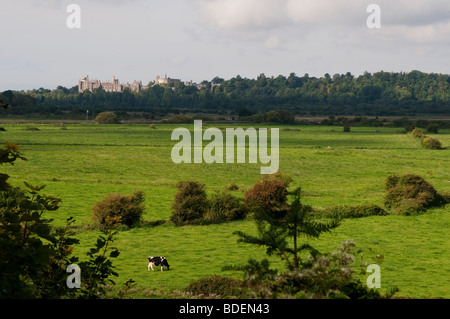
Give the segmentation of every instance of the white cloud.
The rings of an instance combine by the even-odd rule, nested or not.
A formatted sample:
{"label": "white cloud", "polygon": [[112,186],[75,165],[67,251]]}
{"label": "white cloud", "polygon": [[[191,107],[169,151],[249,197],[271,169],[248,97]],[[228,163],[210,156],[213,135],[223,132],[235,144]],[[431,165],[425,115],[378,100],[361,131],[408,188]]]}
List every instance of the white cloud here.
{"label": "white cloud", "polygon": [[364,23],[366,15],[366,8],[370,1],[365,0],[271,0],[199,0],[195,2],[203,15],[209,23],[224,29],[249,29],[268,28],[280,26],[303,24],[326,24],[330,23],[348,24],[357,22]]}
{"label": "white cloud", "polygon": [[201,0],[195,1],[203,15],[209,23],[224,29],[245,29],[264,28],[282,24],[286,18],[285,12],[286,0]]}
{"label": "white cloud", "polygon": [[[247,32],[274,30],[281,27],[299,30],[301,32],[315,32],[322,28],[330,28],[330,32],[342,31],[349,34],[356,30],[360,30],[361,36],[365,36],[367,32],[366,21],[370,14],[366,10],[369,4],[376,3],[381,7],[381,13],[382,29],[378,38],[384,40],[406,41],[420,43],[426,42],[449,41],[450,1],[446,0],[208,0],[197,0],[196,4],[206,21],[210,24],[220,29]],[[261,39],[267,48],[272,48],[279,45],[275,40],[262,35]]]}
{"label": "white cloud", "polygon": [[434,24],[450,20],[450,1],[446,0],[394,0],[396,1],[388,0],[375,0],[375,3],[379,4],[381,8],[384,22],[390,25],[406,25],[408,26]]}
{"label": "white cloud", "polygon": [[406,42],[414,44],[442,44],[442,45],[450,43],[450,22],[444,23],[412,26],[404,25],[393,25],[382,28],[382,33],[378,36],[382,39],[393,42]]}
{"label": "white cloud", "polygon": [[197,0],[196,4],[207,20],[218,27],[226,29],[241,28],[264,28],[278,25],[297,24],[329,24],[352,25],[356,23],[364,24],[368,14],[365,10],[369,4],[375,3],[381,6],[384,21],[389,24],[402,25],[419,25],[442,22],[450,20],[450,1],[446,0]]}
{"label": "white cloud", "polygon": [[366,1],[354,0],[335,0],[331,1],[327,0],[304,0],[300,1],[296,0],[288,0],[286,4],[286,12],[291,21],[295,23],[320,24],[327,24],[331,23],[336,24],[346,24],[363,23],[365,20],[367,6]]}

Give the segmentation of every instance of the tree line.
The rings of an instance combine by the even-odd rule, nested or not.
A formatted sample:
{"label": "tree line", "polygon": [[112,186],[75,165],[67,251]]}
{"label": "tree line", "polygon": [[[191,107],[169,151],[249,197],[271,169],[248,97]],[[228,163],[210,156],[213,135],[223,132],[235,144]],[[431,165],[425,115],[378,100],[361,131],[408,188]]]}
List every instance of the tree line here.
{"label": "tree line", "polygon": [[357,77],[350,73],[330,75],[328,73],[321,77],[312,77],[307,74],[299,76],[292,72],[289,76],[278,75],[269,77],[262,73],[254,79],[244,78],[238,75],[228,80],[217,77],[210,81],[202,81],[203,87],[190,86],[180,82],[167,85],[153,85],[149,82],[149,88],[140,92],[133,92],[127,89],[122,92],[106,92],[102,89],[97,89],[93,92],[78,93],[78,87],[67,88],[60,86],[53,90],[41,88],[27,91],[5,91],[0,94],[0,99],[5,103],[10,103],[19,107],[9,109],[8,113],[16,115],[38,113],[73,117],[85,115],[87,109],[95,112],[110,111],[131,112],[182,111],[223,112],[248,115],[275,110],[286,110],[299,115],[380,115],[385,116],[425,114],[450,114],[450,76],[445,74],[427,73],[414,70],[410,72],[387,72],[365,73]]}

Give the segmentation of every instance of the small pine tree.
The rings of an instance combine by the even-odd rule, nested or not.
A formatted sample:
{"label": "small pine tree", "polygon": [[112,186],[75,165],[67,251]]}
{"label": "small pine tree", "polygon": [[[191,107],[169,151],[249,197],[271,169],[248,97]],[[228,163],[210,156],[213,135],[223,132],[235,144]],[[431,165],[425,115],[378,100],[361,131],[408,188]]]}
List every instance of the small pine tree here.
{"label": "small pine tree", "polygon": [[338,217],[332,218],[330,222],[322,223],[315,221],[312,212],[312,207],[301,203],[301,189],[298,188],[288,195],[293,196],[293,200],[289,205],[285,205],[284,200],[280,201],[283,205],[280,215],[280,209],[275,210],[273,205],[269,202],[265,204],[263,202],[256,206],[255,212],[255,220],[258,231],[258,236],[249,235],[239,231],[234,233],[240,237],[239,241],[266,247],[268,255],[277,254],[281,256],[287,263],[290,269],[298,270],[301,264],[300,255],[302,251],[310,251],[313,255],[317,253],[317,250],[307,243],[299,244],[299,240],[301,236],[314,238],[318,238],[322,233],[330,231],[338,226],[340,221]]}

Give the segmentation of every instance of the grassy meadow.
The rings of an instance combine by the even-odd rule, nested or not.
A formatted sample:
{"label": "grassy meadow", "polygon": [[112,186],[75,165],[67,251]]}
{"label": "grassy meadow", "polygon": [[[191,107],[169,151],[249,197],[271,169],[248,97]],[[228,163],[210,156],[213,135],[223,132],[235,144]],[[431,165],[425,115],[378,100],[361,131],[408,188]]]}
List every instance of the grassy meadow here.
{"label": "grassy meadow", "polygon": [[[2,171],[10,175],[12,184],[23,186],[23,180],[35,185],[47,184],[43,193],[62,198],[61,208],[57,212],[48,213],[56,225],[63,225],[69,216],[76,218],[76,237],[81,241],[74,252],[82,258],[96,240],[99,232],[88,227],[92,215],[91,206],[111,193],[129,194],[136,190],[142,190],[146,195],[146,211],[143,224],[137,228],[120,231],[114,243],[121,253],[113,262],[120,276],[116,283],[121,284],[131,278],[137,282],[137,291],[131,296],[142,298],[170,295],[172,291],[181,290],[196,279],[213,274],[240,276],[240,274],[220,271],[223,266],[231,264],[245,264],[249,258],[261,259],[266,257],[264,249],[238,243],[234,231],[254,232],[255,228],[251,220],[210,225],[177,227],[163,222],[169,219],[178,180],[196,180],[205,184],[208,192],[220,191],[233,182],[240,187],[235,196],[242,196],[260,177],[260,164],[174,164],[171,159],[171,149],[177,142],[171,140],[171,132],[179,126],[193,129],[192,125],[156,125],[156,129],[150,129],[148,124],[99,125],[95,124],[67,124],[65,130],[53,124],[22,124],[8,122],[0,125],[7,130],[0,133],[2,143],[8,141],[22,145],[21,151],[29,161],[17,161],[14,166],[3,165]],[[409,173],[421,175],[439,191],[450,191],[450,130],[442,130],[436,135],[447,149],[426,151],[411,134],[401,133],[399,128],[378,128],[352,127],[351,132],[344,133],[342,127],[324,126],[273,126],[280,128],[280,170],[293,178],[292,188],[300,186],[303,192],[303,203],[318,207],[325,207],[332,204],[376,204],[383,207],[384,183],[388,175]],[[400,289],[398,296],[419,298],[450,297],[450,206],[446,205],[416,216],[387,215],[344,220],[338,228],[314,241],[313,245],[325,252],[335,251],[344,240],[352,238],[367,259],[374,254],[382,254],[384,259],[381,265],[381,285],[383,290],[396,286]],[[166,256],[171,266],[170,272],[147,272],[147,257],[151,256]],[[285,265],[277,258],[271,258],[274,269]],[[27,130],[28,126],[38,127],[38,131]]]}

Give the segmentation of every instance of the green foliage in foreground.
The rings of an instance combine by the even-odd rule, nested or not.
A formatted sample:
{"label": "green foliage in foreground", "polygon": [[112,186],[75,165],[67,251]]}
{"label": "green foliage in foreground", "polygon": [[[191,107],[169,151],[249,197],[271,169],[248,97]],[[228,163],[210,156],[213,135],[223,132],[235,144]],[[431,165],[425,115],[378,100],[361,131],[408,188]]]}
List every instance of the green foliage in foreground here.
{"label": "green foliage in foreground", "polygon": [[[59,210],[60,198],[40,194],[45,186],[33,186],[24,181],[27,190],[9,185],[6,177],[2,181],[0,192],[0,264],[0,298],[45,298],[49,299],[70,298],[100,298],[106,296],[105,284],[110,283],[115,284],[109,277],[118,275],[115,271],[110,258],[116,258],[119,254],[117,248],[108,247],[113,240],[113,232],[111,226],[103,231],[108,237],[100,236],[95,247],[88,252],[90,259],[79,263],[83,273],[83,280],[77,290],[73,290],[63,284],[67,276],[66,269],[73,263],[78,262],[79,258],[73,255],[73,246],[80,241],[73,237],[74,233],[70,229],[73,219],[69,218],[64,228],[52,228],[52,219],[47,219],[44,215],[48,212]],[[6,143],[1,152],[0,165],[6,163],[13,164],[14,160],[22,157],[16,144]]]}
{"label": "green foliage in foreground", "polygon": [[398,291],[397,287],[392,288],[384,295],[375,289],[370,289],[356,277],[356,272],[353,267],[355,250],[355,245],[352,241],[348,241],[343,242],[338,250],[328,254],[320,254],[310,255],[308,261],[299,269],[277,271],[269,268],[269,262],[266,258],[260,262],[250,259],[247,265],[241,266],[232,266],[224,267],[224,270],[231,270],[236,269],[244,271],[244,281],[241,292],[241,297],[250,298],[271,298],[321,299],[325,298],[340,299],[373,299],[392,298]]}
{"label": "green foliage in foreground", "polygon": [[[246,294],[252,297],[263,298],[369,298],[381,298],[379,291],[369,289],[359,281],[355,280],[352,268],[353,259],[353,243],[346,241],[338,252],[328,255],[320,254],[318,250],[306,242],[298,242],[307,238],[318,238],[322,233],[329,232],[339,226],[339,216],[335,216],[328,222],[319,222],[313,218],[311,206],[301,204],[300,187],[290,194],[293,198],[291,203],[284,205],[283,209],[274,209],[273,205],[256,204],[254,208],[255,212],[255,220],[258,231],[257,237],[240,232],[235,233],[240,237],[239,241],[242,242],[267,247],[267,255],[278,254],[287,262],[287,268],[279,272],[269,269],[267,261],[258,263],[250,259],[249,266],[260,265],[265,267],[250,267],[244,268],[246,281]],[[301,259],[300,255],[303,251],[308,252],[306,261]],[[232,266],[224,269],[234,269]],[[239,265],[236,269],[243,269]],[[292,241],[292,247],[288,243]]]}
{"label": "green foliage in foreground", "polygon": [[191,283],[186,287],[185,291],[195,296],[218,297],[238,297],[243,284],[242,280],[221,276],[214,275],[212,276],[205,277]]}

